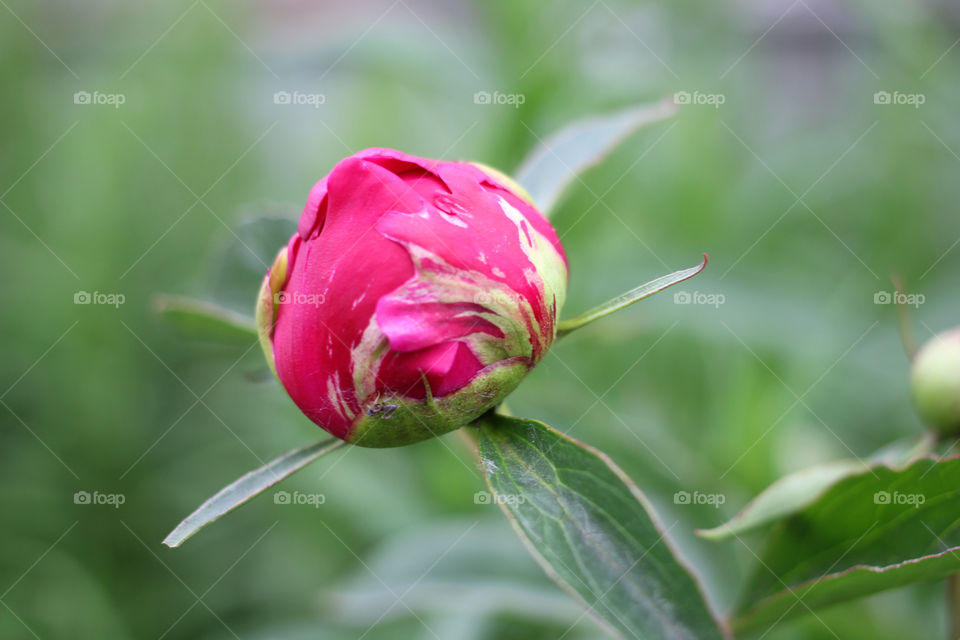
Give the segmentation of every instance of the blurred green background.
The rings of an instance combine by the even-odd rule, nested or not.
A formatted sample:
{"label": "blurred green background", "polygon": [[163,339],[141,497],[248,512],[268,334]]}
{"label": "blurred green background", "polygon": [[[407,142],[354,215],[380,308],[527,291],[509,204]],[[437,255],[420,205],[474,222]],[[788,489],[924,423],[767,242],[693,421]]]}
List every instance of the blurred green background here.
{"label": "blurred green background", "polygon": [[[5,0],[0,3],[0,257],[4,298],[0,382],[0,638],[599,638],[599,630],[539,572],[495,506],[474,503],[482,477],[458,433],[401,450],[340,450],[283,483],[281,490],[325,495],[322,506],[276,504],[267,493],[173,551],[159,543],[178,521],[223,485],[272,457],[321,435],[274,384],[264,381],[262,357],[256,345],[212,346],[186,341],[151,314],[151,297],[158,292],[196,294],[218,277],[209,266],[253,214],[297,215],[310,187],[342,157],[367,146],[391,146],[419,155],[480,161],[511,171],[540,139],[570,119],[685,92],[724,104],[687,104],[675,118],[633,137],[572,190],[554,220],[568,251],[572,272],[568,315],[710,253],[710,267],[696,279],[564,339],[512,397],[511,407],[605,450],[648,492],[721,613],[732,607],[753,555],[740,541],[715,545],[696,540],[692,530],[718,524],[779,475],[815,462],[861,455],[921,429],[907,398],[905,361],[891,304],[880,304],[895,272],[925,298],[913,314],[919,338],[960,322],[958,300],[960,169],[960,15],[954,2],[847,1],[625,2],[360,1],[344,5],[298,1],[130,3]],[[945,638],[944,587],[931,583],[887,593],[778,624],[765,639]],[[721,508],[673,504],[676,490],[723,493]],[[477,91],[523,95],[522,106],[474,103]],[[80,291],[124,295],[123,305],[74,304]],[[924,96],[923,105],[875,103],[877,91]],[[323,96],[323,104],[276,104],[279,91]],[[123,496],[123,505],[74,503],[81,492]]]}

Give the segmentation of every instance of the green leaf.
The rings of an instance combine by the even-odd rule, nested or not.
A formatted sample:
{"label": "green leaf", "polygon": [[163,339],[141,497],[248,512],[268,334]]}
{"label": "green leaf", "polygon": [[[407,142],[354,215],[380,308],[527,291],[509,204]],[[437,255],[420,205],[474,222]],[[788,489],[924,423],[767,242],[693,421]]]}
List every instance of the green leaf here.
{"label": "green leaf", "polygon": [[924,456],[901,468],[881,465],[841,480],[800,513],[779,523],[771,532],[733,623],[737,632],[767,626],[793,615],[918,581],[940,579],[960,570],[960,458],[939,459]]}
{"label": "green leaf", "polygon": [[659,292],[673,285],[693,277],[701,272],[707,266],[708,258],[705,253],[702,263],[697,266],[671,273],[639,286],[571,319],[563,320],[558,324],[557,337],[561,337],[596,320],[611,314]]}
{"label": "green leaf", "polygon": [[329,437],[303,447],[292,450],[261,467],[244,475],[220,491],[205,502],[178,525],[162,542],[169,547],[177,547],[199,530],[316,460],[323,455],[343,445],[344,441],[333,437]]}
{"label": "green leaf", "polygon": [[867,470],[874,464],[883,463],[890,465],[904,464],[915,457],[928,453],[934,441],[927,433],[916,439],[907,439],[884,448],[874,454],[866,461],[851,459],[838,460],[814,466],[785,476],[760,493],[739,513],[729,521],[711,529],[698,530],[697,534],[706,539],[720,540],[735,536],[782,518],[795,514],[814,502],[830,487],[842,479]]}
{"label": "green leaf", "polygon": [[723,637],[693,579],[676,558],[663,531],[654,520],[645,497],[607,456],[554,430],[540,422],[489,414],[479,420],[478,448],[491,492],[530,551],[551,578],[587,603],[592,614],[625,637],[658,639],[718,639]]}
{"label": "green leaf", "polygon": [[698,530],[697,534],[704,538],[718,540],[734,536],[781,518],[794,514],[815,501],[827,489],[841,479],[859,471],[867,470],[868,464],[853,460],[839,460],[815,466],[784,476],[762,492],[747,505],[744,509],[728,522],[711,529]]}
{"label": "green leaf", "polygon": [[258,339],[257,333],[253,317],[249,315],[243,315],[222,307],[213,303],[186,297],[160,294],[154,297],[154,310],[172,326],[184,334],[194,338],[213,342],[248,343]]}
{"label": "green leaf", "polygon": [[524,161],[516,173],[516,180],[526,189],[542,212],[549,217],[567,186],[578,176],[589,168],[598,164],[625,139],[641,128],[671,116],[676,111],[672,101],[665,100],[652,105],[645,105],[611,114],[586,118],[569,124],[543,141]]}

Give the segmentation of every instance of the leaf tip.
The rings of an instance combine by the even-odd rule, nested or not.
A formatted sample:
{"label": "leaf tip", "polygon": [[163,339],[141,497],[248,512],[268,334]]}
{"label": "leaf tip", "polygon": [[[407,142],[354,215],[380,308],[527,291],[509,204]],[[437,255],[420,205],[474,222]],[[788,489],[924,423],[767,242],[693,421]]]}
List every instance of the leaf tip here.
{"label": "leaf tip", "polygon": [[172,549],[180,546],[189,536],[184,536],[180,534],[180,526],[178,526],[163,539],[162,544]]}
{"label": "leaf tip", "polygon": [[716,541],[722,540],[727,538],[734,532],[728,525],[721,525],[719,526],[707,529],[695,529],[694,532],[697,536],[705,540]]}
{"label": "leaf tip", "polygon": [[709,262],[709,256],[705,251],[702,255],[703,259],[701,263],[694,269],[696,269],[689,277],[691,278],[699,274],[705,270]]}

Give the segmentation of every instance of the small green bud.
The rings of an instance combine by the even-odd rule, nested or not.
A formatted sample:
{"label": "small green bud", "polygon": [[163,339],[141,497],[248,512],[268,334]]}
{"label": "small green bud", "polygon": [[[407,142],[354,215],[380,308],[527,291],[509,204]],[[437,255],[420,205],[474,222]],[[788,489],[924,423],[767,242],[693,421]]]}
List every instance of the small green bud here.
{"label": "small green bud", "polygon": [[923,345],[916,354],[911,369],[910,383],[914,401],[921,416],[933,427],[942,432],[952,432],[960,430],[960,327],[939,334]]}

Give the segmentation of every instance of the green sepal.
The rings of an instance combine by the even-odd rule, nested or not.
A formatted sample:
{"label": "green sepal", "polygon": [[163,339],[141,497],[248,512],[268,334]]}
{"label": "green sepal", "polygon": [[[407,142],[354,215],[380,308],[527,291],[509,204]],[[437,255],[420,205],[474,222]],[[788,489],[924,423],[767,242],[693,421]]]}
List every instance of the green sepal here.
{"label": "green sepal", "polygon": [[529,371],[529,360],[525,358],[511,358],[486,367],[469,383],[458,391],[439,398],[429,394],[424,400],[416,400],[397,395],[382,395],[368,405],[346,440],[353,445],[374,448],[404,446],[444,434],[468,424],[495,406],[516,388]]}

